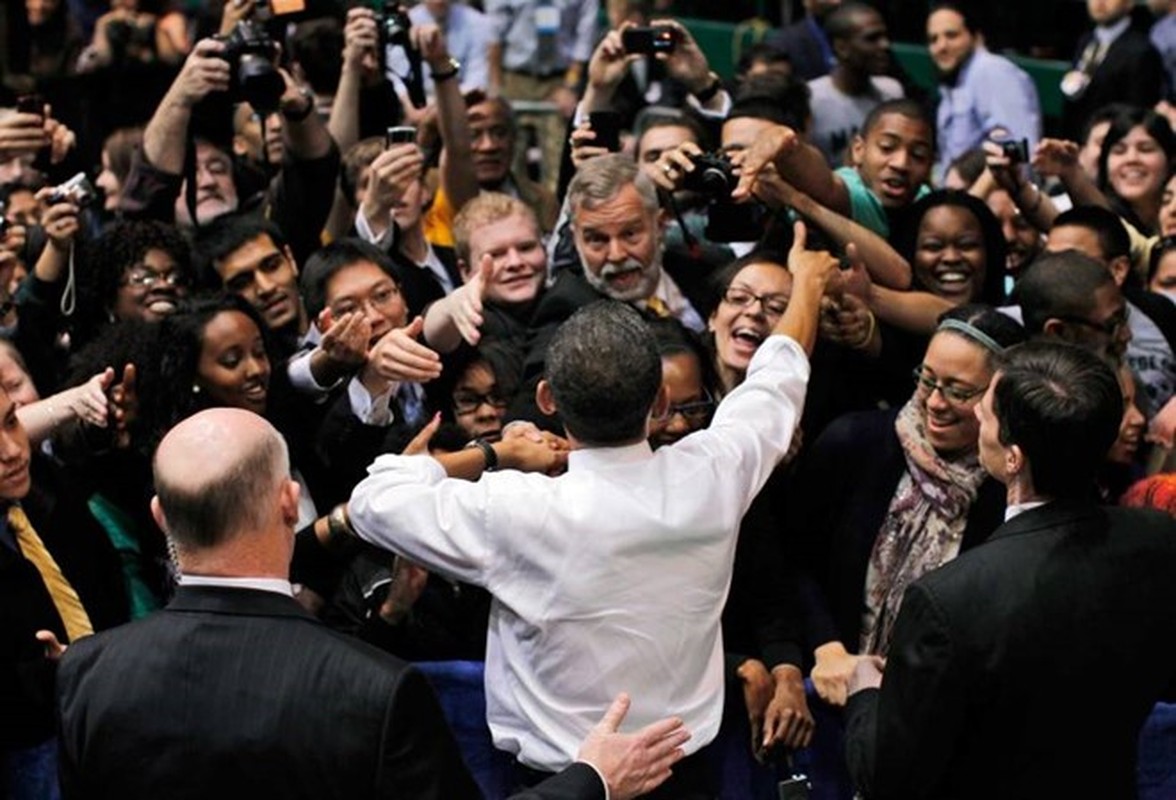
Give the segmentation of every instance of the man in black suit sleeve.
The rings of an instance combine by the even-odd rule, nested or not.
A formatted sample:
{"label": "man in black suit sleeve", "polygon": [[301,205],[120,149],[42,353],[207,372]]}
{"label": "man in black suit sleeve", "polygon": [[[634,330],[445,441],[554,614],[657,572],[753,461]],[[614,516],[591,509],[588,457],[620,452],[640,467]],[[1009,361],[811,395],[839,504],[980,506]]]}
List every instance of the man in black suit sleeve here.
{"label": "man in black suit sleeve", "polygon": [[[174,601],[164,610],[142,620],[74,643],[61,659],[58,676],[62,787],[65,797],[176,798],[243,797],[477,798],[479,794],[423,675],[408,664],[319,624],[292,596],[288,575],[298,504],[298,485],[290,480],[288,456],[282,437],[261,417],[236,409],[213,409],[187,419],[165,436],[156,454],[153,515],[177,547],[182,579]],[[678,719],[663,720],[632,734],[616,733],[629,702],[621,696],[585,742],[579,762],[517,800],[572,800],[607,797],[629,798],[665,780],[688,735]]]}
{"label": "man in black suit sleeve", "polygon": [[[1093,502],[1093,478],[1117,432],[1124,411],[1113,370],[1093,354],[1070,345],[1040,342],[1011,349],[978,408],[981,463],[1008,488],[1007,521],[984,543],[914,583],[905,595],[883,677],[881,660],[862,661],[851,680],[847,719],[847,758],[856,786],[866,798],[946,798],[1135,797],[1136,743],[1143,723],[1157,700],[1173,698],[1176,687],[1176,582],[1176,521],[1163,513],[1100,507]],[[1105,684],[1095,699],[1090,693],[1109,669],[1125,679]]]}

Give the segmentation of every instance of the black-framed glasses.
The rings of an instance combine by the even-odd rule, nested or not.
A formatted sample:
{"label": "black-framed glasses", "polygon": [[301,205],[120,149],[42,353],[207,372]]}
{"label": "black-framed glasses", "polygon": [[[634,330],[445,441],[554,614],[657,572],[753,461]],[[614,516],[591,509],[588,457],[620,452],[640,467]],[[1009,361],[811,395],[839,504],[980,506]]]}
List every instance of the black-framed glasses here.
{"label": "black-framed glasses", "polygon": [[663,415],[656,418],[659,422],[666,422],[678,414],[682,415],[685,420],[693,425],[705,424],[716,407],[713,397],[704,389],[702,399],[678,404],[671,404]]}
{"label": "black-framed glasses", "polygon": [[937,381],[932,379],[924,372],[922,367],[916,367],[912,373],[917,389],[925,391],[928,397],[937,389],[944,398],[953,404],[965,404],[983,394],[988,389],[987,385],[978,388]]}
{"label": "black-framed glasses", "polygon": [[749,307],[752,303],[758,301],[765,315],[778,318],[782,316],[787,309],[789,300],[788,296],[777,293],[758,295],[745,288],[730,285],[725,291],[722,299],[726,302],[741,309]]}
{"label": "black-framed glasses", "polygon": [[132,287],[149,289],[159,284],[174,288],[188,286],[188,277],[181,272],[173,270],[163,273],[146,270],[132,270],[125,277],[124,284]]}
{"label": "black-framed glasses", "polygon": [[508,405],[508,401],[493,392],[484,394],[468,391],[458,391],[453,394],[453,403],[456,414],[461,415],[473,413],[485,403],[495,409],[503,409]]}
{"label": "black-framed glasses", "polygon": [[1101,333],[1110,338],[1115,338],[1125,327],[1129,325],[1130,317],[1129,307],[1125,306],[1121,312],[1113,315],[1103,322],[1098,323],[1088,319],[1074,315],[1059,315],[1057,319]]}

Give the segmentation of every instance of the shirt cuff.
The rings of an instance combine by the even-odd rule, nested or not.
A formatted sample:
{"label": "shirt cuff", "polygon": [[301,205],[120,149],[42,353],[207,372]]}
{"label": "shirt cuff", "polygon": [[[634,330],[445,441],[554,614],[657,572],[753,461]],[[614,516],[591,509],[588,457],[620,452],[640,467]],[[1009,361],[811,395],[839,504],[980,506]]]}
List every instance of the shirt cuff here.
{"label": "shirt cuff", "polygon": [[730,94],[724,89],[719,89],[719,96],[723,99],[718,109],[707,109],[692,95],[688,95],[686,99],[687,104],[704,117],[721,120],[726,118],[730,112],[732,105],[732,100]]}
{"label": "shirt cuff", "polygon": [[287,373],[291,386],[299,391],[313,396],[320,397],[334,390],[342,383],[342,379],[337,380],[329,386],[323,386],[316,379],[311,368],[312,357],[317,348],[305,350],[290,358],[287,364]]}
{"label": "shirt cuff", "polygon": [[360,238],[385,250],[390,250],[394,241],[395,233],[395,226],[390,219],[387,227],[381,236],[375,235],[361,207],[357,212],[355,218],[355,228]]}
{"label": "shirt cuff", "polygon": [[348,395],[352,413],[364,424],[375,426],[387,426],[394,420],[391,408],[391,399],[399,385],[395,383],[391,384],[387,390],[374,398],[358,378],[352,378],[348,386]]}

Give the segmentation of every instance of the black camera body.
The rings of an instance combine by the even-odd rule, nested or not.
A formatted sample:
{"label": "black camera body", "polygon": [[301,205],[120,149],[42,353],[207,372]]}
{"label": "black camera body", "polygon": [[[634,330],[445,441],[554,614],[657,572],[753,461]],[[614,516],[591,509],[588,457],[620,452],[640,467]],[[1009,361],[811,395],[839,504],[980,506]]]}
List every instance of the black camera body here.
{"label": "black camera body", "polygon": [[690,157],[696,168],[691,172],[686,173],[680,186],[682,190],[695,192],[706,197],[710,200],[728,199],[739,182],[729,159],[720,152],[703,154]]}
{"label": "black camera body", "polygon": [[622,45],[627,53],[653,55],[659,53],[672,53],[676,48],[679,38],[678,29],[668,25],[656,25],[645,27],[632,27],[622,31]]}
{"label": "black camera body", "polygon": [[1004,141],[999,143],[1003,154],[1012,164],[1025,163],[1029,162],[1029,147],[1028,140],[1023,138],[1019,140],[1014,140]]}
{"label": "black camera body", "polygon": [[427,101],[424,89],[421,54],[413,45],[410,33],[412,25],[410,18],[401,5],[394,0],[385,0],[381,10],[374,12],[380,39],[379,49],[382,66],[384,54],[389,47],[402,47],[409,63],[409,72],[405,75],[401,76],[413,106],[419,109],[426,107]]}
{"label": "black camera body", "polygon": [[48,204],[52,205],[70,201],[81,209],[90,205],[97,199],[97,192],[84,173],[80,172],[54,188],[48,199]]}
{"label": "black camera body", "polygon": [[277,111],[286,88],[284,80],[275,64],[279,50],[264,28],[246,20],[237,23],[229,34],[217,38],[226,45],[220,57],[229,63],[231,72],[230,99],[234,102],[248,102],[255,111],[265,114]]}

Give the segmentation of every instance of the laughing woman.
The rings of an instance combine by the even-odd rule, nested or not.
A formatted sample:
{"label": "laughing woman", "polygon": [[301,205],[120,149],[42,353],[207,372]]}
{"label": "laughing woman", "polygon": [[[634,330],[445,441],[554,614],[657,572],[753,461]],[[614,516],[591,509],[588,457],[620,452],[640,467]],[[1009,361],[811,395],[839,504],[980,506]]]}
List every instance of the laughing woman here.
{"label": "laughing woman", "polygon": [[977,457],[979,424],[973,410],[992,380],[997,355],[1026,337],[1020,325],[986,305],[963,305],[944,314],[915,376],[915,392],[901,409],[850,414],[832,423],[814,444],[801,465],[789,513],[804,543],[806,571],[802,584],[815,660],[812,678],[819,695],[833,704],[844,704],[850,675],[860,654],[886,655],[896,614],[905,588],[921,575],[987,538],[1003,519],[1005,490],[983,472]]}

